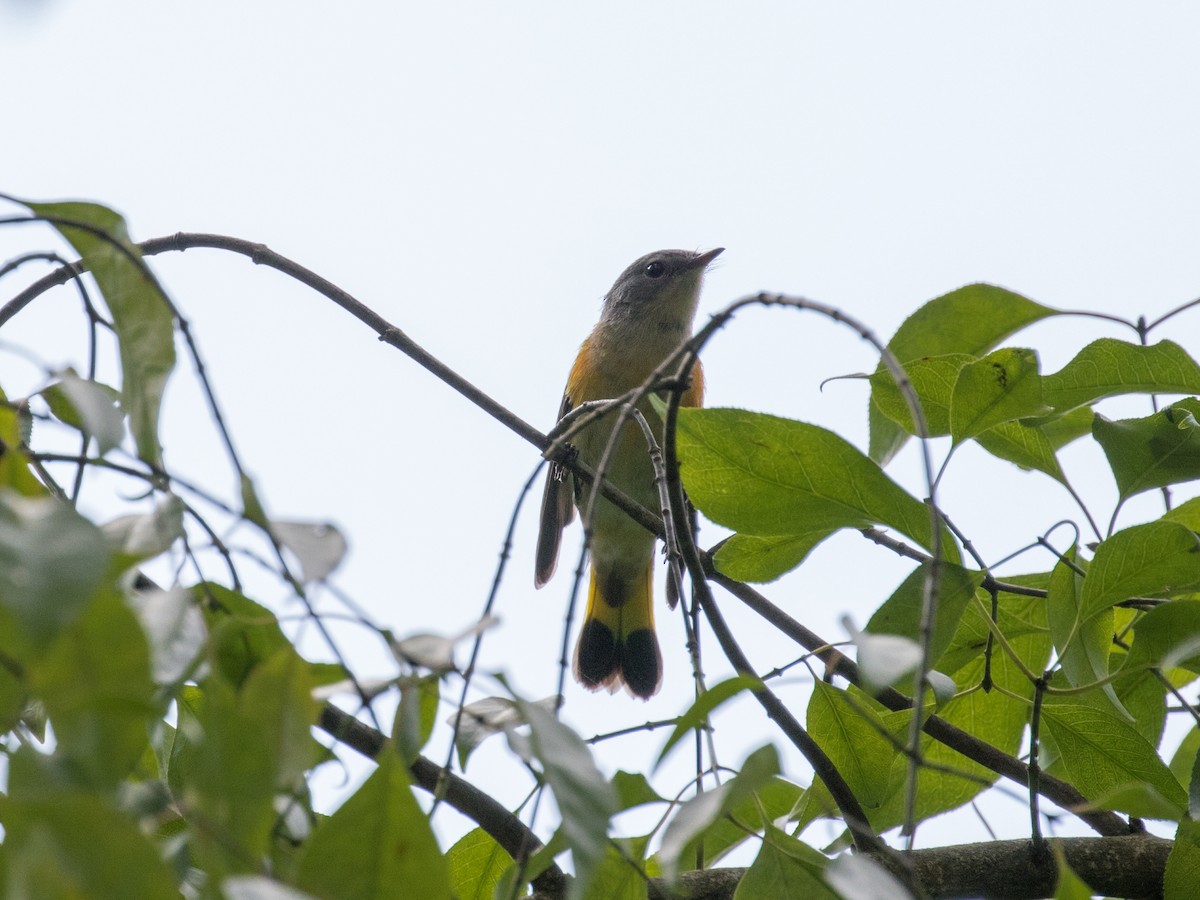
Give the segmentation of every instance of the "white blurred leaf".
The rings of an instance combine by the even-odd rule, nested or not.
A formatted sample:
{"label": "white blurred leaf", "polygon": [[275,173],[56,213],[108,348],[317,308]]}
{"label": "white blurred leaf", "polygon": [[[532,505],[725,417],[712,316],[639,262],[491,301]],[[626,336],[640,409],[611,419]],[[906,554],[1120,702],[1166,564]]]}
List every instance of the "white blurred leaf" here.
{"label": "white blurred leaf", "polygon": [[705,830],[732,809],[765,785],[779,770],[778,754],[773,746],[767,745],[749,754],[735,778],[683,803],[666,826],[658,856],[661,863],[664,878],[670,883],[676,879],[681,861]]}
{"label": "white blurred leaf", "polygon": [[428,634],[417,634],[392,642],[393,653],[402,661],[440,673],[454,670],[453,652],[454,644],[452,639],[440,635]]}
{"label": "white blurred leaf", "polygon": [[309,837],[311,830],[311,823],[305,805],[295,797],[285,793],[279,793],[273,800],[273,806],[277,816],[276,827],[290,841],[300,843]]}
{"label": "white blurred leaf", "polygon": [[825,876],[827,883],[848,900],[910,900],[913,896],[901,882],[878,863],[867,857],[844,854],[830,861],[825,870]]}
{"label": "white blurred leaf", "polygon": [[616,790],[597,768],[590,750],[580,737],[550,711],[535,703],[519,703],[519,708],[530,727],[529,744],[552,791],[562,819],[561,830],[571,849],[580,895],[586,895],[609,845],[608,832],[609,821],[618,810],[619,802]]}
{"label": "white blurred leaf", "polygon": [[263,876],[253,875],[240,875],[227,878],[222,884],[223,895],[228,900],[317,900],[313,896]]}
{"label": "white blurred leaf", "polygon": [[[465,764],[467,757],[483,741],[496,733],[507,732],[513,748],[527,763],[531,758],[527,739],[511,730],[526,723],[513,699],[499,697],[488,697],[462,707],[461,716],[457,713],[447,718],[446,723],[452,727],[458,722],[456,744],[461,762]],[[557,704],[558,696],[552,696],[529,704],[552,712]]]}
{"label": "white blurred leaf", "polygon": [[957,685],[953,679],[941,672],[935,670],[929,672],[926,677],[929,686],[933,691],[936,700],[940,705],[953,699],[958,690]]}
{"label": "white blurred leaf", "polygon": [[203,652],[207,634],[203,617],[186,589],[176,587],[169,590],[156,590],[134,593],[129,601],[145,632],[151,653],[152,674],[157,684],[175,683],[191,672],[197,659]]}
{"label": "white blurred leaf", "polygon": [[[63,421],[97,440],[101,456],[120,444],[124,436],[124,414],[119,406],[117,392],[112,388],[80,378],[72,369],[60,373],[60,381],[43,393],[53,412]],[[70,408],[64,409],[60,399],[65,399]],[[55,398],[55,391],[60,392],[60,396]]]}
{"label": "white blurred leaf", "polygon": [[337,695],[350,695],[356,698],[370,700],[392,688],[396,684],[396,679],[360,679],[356,682],[350,678],[319,686],[312,689],[311,696],[318,701],[326,701]]}
{"label": "white blurred leaf", "polygon": [[111,546],[117,551],[142,560],[150,559],[168,550],[183,534],[183,503],[175,494],[168,494],[159,501],[151,513],[122,516],[102,525],[101,529]]}
{"label": "white blurred leaf", "polygon": [[337,527],[330,523],[323,523],[271,520],[270,531],[279,542],[295,555],[300,564],[302,580],[306,583],[322,580],[334,571],[344,558],[347,548],[346,539]]}
{"label": "white blurred leaf", "polygon": [[864,688],[873,693],[891,686],[918,668],[922,657],[920,645],[907,637],[887,634],[875,634],[859,631],[847,617],[843,617],[842,624],[850,634],[857,648],[857,663]]}
{"label": "white blurred leaf", "polygon": [[391,641],[391,647],[394,654],[400,661],[427,668],[436,673],[454,671],[453,650],[456,644],[467,638],[472,637],[497,624],[498,619],[489,615],[459,633],[449,636],[421,633]]}

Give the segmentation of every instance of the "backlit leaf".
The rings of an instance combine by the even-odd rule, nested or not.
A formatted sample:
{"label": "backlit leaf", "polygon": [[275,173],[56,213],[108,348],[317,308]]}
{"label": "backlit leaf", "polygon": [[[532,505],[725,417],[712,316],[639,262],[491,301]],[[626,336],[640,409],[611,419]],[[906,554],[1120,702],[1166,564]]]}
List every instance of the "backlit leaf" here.
{"label": "backlit leaf", "polygon": [[1113,605],[1131,597],[1161,597],[1182,593],[1200,585],[1200,539],[1186,527],[1172,522],[1158,521],[1130,527],[1114,534],[1098,545],[1082,589],[1081,600],[1081,616],[1086,619]]}
{"label": "backlit leaf", "polygon": [[[920,358],[957,353],[978,357],[988,352],[1008,336],[1041,319],[1058,312],[1001,287],[978,283],[968,285],[931,300],[906,319],[887,346],[903,365]],[[908,438],[903,429],[880,412],[873,398],[870,410],[870,457],[882,465],[886,464]]]}
{"label": "backlit leaf", "polygon": [[[157,282],[140,260],[140,253],[131,241],[123,217],[98,203],[68,202],[27,204],[36,214],[56,219],[55,226],[81,256],[96,282],[110,311],[120,350],[123,406],[130,416],[131,428],[141,459],[154,464],[161,463],[161,449],[157,435],[159,411],[166,382],[175,364],[174,337],[174,317],[168,301]],[[68,220],[91,228],[67,224]]]}
{"label": "backlit leaf", "polygon": [[[692,502],[711,520],[744,534],[775,539],[787,535],[811,535],[817,531],[882,524],[890,526],[928,547],[933,543],[929,509],[898,486],[880,468],[838,435],[813,425],[735,409],[681,409],[679,418],[678,437],[682,476]],[[948,536],[943,540],[944,556],[957,562],[957,551]]]}
{"label": "backlit leaf", "polygon": [[956,443],[979,434],[999,424],[1040,414],[1046,410],[1043,404],[1037,354],[1032,350],[1017,348],[1003,348],[963,367],[958,374],[951,400],[950,417],[951,433]]}
{"label": "backlit leaf", "polygon": [[1200,478],[1200,425],[1196,420],[1200,412],[1200,401],[1185,398],[1145,418],[1111,421],[1099,415],[1095,415],[1092,433],[1104,451],[1117,483],[1121,500],[1150,489]]}
{"label": "backlit leaf", "polygon": [[1108,338],[1102,338],[1086,346],[1059,372],[1043,376],[1043,399],[1057,410],[1066,411],[1109,396],[1132,393],[1174,393],[1189,394],[1200,393],[1200,366],[1176,343],[1166,340],[1148,347]]}

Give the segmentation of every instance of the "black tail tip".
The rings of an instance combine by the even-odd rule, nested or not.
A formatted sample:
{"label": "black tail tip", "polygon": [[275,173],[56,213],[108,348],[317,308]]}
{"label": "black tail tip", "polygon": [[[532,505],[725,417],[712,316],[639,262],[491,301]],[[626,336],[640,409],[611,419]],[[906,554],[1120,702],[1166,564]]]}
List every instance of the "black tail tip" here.
{"label": "black tail tip", "polygon": [[611,628],[596,619],[585,621],[577,644],[574,669],[577,680],[586,688],[593,691],[604,689],[615,692],[623,683],[631,694],[644,700],[653,696],[660,689],[662,678],[662,661],[655,633],[649,629],[639,629],[632,632],[619,645]]}
{"label": "black tail tip", "polygon": [[632,694],[643,699],[648,699],[660,689],[662,678],[662,665],[661,656],[655,634],[649,629],[638,629],[626,636],[622,650],[622,671],[626,685]]}

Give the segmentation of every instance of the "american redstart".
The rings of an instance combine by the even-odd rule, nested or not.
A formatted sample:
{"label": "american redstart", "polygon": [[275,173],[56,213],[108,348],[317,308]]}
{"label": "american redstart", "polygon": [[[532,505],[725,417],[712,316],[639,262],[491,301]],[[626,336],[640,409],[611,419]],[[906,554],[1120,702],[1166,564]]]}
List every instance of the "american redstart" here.
{"label": "american redstart", "polygon": [[[600,320],[583,343],[569,375],[559,413],[560,419],[576,406],[588,401],[615,398],[643,384],[655,369],[691,335],[703,273],[723,247],[704,253],[668,249],[643,256],[622,272],[604,299]],[[655,536],[601,496],[595,506],[590,552],[591,566],[587,608],[574,659],[574,675],[587,689],[615,691],[623,685],[636,697],[648,698],[657,692],[662,682],[662,659],[654,629],[652,590]],[[552,466],[544,490],[536,559],[535,585],[541,588],[554,574],[563,529],[574,518],[574,507],[586,508],[588,491],[565,470]],[[638,425],[628,419],[603,472],[606,479],[651,511],[660,508],[646,441]],[[617,415],[614,411],[571,438],[581,461],[596,469],[611,435]],[[686,406],[703,405],[703,372],[697,360],[681,403]],[[651,423],[659,421],[647,398],[638,407]]]}

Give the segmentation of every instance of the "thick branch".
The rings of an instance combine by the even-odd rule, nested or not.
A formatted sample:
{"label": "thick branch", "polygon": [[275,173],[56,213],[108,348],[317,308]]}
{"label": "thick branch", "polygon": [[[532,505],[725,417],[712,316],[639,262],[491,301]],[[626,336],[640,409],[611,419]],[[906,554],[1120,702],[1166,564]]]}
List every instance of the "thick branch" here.
{"label": "thick branch", "polygon": [[[1035,858],[1029,840],[1010,840],[918,850],[907,853],[916,880],[933,900],[985,897],[1001,900],[1033,900],[1053,896],[1058,876],[1053,856],[1047,853]],[[1055,839],[1048,843],[1061,848],[1069,865],[1094,891],[1104,896],[1145,900],[1162,897],[1164,872],[1172,841],[1148,835],[1132,835],[1120,837]],[[746,869],[727,868],[688,872],[681,875],[682,894],[670,894],[659,879],[650,880],[649,898],[660,900],[682,895],[694,900],[731,900]],[[558,900],[566,896],[565,886],[552,891],[537,891],[530,900]]]}

